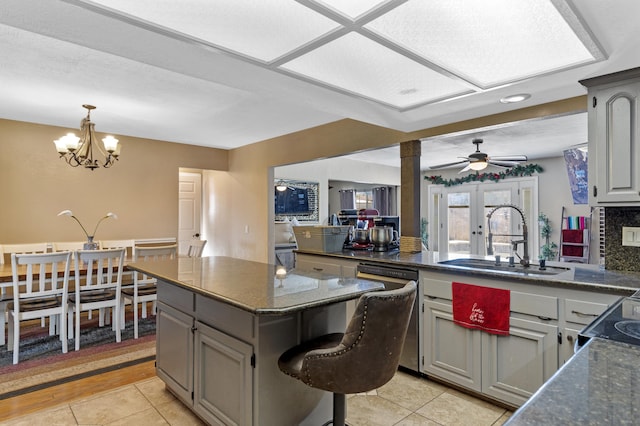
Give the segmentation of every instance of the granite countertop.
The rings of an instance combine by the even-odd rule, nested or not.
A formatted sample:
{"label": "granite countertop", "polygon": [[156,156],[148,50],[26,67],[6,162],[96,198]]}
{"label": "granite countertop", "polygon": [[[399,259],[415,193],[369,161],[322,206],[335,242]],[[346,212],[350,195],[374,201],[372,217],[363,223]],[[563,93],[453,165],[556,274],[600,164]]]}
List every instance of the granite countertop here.
{"label": "granite countertop", "polygon": [[637,367],[640,356],[640,347],[597,338],[593,338],[584,346],[548,381],[522,406],[517,410],[506,424],[511,426],[522,425],[549,425],[553,424],[572,425],[628,425],[637,424],[640,420],[640,406],[637,399],[640,394],[640,372]]}
{"label": "granite countertop", "polygon": [[352,278],[341,278],[323,274],[280,270],[273,265],[227,257],[205,257],[203,258],[179,258],[174,260],[138,262],[128,264],[128,268],[142,272],[167,282],[258,315],[281,315],[304,310],[310,308],[358,298],[362,293],[384,289],[384,284],[377,282]]}
{"label": "granite countertop", "polygon": [[[425,270],[454,273],[459,275],[480,276],[496,279],[526,282],[546,286],[560,286],[585,290],[618,293],[622,296],[628,295],[640,289],[640,273],[634,272],[610,271],[600,271],[597,265],[580,264],[560,262],[547,262],[547,265],[568,268],[567,272],[556,275],[546,275],[507,273],[491,270],[481,270],[443,264],[438,262],[456,259],[465,258],[493,260],[493,257],[468,256],[460,255],[444,255],[436,252],[404,253],[398,251],[382,252],[376,252],[364,250],[347,250],[331,253],[322,253],[298,249],[298,253],[355,260],[362,262],[368,262],[387,263],[398,266],[416,267]],[[538,265],[532,265],[529,269],[534,272]]]}

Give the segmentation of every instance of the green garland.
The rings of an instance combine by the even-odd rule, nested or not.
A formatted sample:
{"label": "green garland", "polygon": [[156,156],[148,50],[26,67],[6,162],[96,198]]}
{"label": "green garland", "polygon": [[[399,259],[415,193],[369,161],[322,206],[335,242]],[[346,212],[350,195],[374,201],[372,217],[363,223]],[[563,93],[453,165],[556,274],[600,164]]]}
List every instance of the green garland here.
{"label": "green garland", "polygon": [[488,180],[490,181],[497,182],[508,177],[515,177],[530,176],[534,173],[539,173],[543,171],[542,167],[536,164],[530,164],[522,166],[519,165],[498,173],[490,173],[492,172],[470,174],[462,178],[450,179],[445,179],[440,176],[425,176],[424,178],[435,184],[442,184],[447,187],[472,182],[483,182]]}

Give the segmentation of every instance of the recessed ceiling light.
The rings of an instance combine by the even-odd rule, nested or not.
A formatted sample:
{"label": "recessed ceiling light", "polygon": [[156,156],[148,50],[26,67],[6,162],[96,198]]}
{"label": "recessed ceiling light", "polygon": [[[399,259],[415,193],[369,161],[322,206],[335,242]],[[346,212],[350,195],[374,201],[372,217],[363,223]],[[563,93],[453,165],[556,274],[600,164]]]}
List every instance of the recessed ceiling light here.
{"label": "recessed ceiling light", "polygon": [[518,94],[505,97],[501,98],[500,101],[502,103],[512,103],[521,102],[531,97],[531,95],[526,93],[522,93],[524,94]]}

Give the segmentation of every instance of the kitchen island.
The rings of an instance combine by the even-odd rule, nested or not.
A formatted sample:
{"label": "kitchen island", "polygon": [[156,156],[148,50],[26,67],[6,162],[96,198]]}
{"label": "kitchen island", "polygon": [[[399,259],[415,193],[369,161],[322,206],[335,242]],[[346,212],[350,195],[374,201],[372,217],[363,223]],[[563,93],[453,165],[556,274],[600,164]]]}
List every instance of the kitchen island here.
{"label": "kitchen island", "polygon": [[209,424],[269,425],[322,424],[332,416],[332,399],[329,393],[311,388],[279,371],[277,361],[281,353],[305,340],[331,332],[343,332],[346,320],[345,303],[367,292],[384,289],[383,283],[311,273],[277,270],[276,266],[225,257],[181,258],[167,261],[131,263],[128,267],[158,278],[157,349],[156,358],[157,374],[165,383],[166,387]]}

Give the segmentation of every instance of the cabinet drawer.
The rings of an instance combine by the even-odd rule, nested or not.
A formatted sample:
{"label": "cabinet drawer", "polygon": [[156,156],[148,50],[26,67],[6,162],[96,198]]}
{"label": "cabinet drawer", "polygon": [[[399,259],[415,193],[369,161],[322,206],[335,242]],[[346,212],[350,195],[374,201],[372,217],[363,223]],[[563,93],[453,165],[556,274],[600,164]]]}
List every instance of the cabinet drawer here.
{"label": "cabinet drawer", "polygon": [[565,299],[565,321],[581,324],[589,324],[594,319],[604,312],[609,306],[605,303],[600,303],[569,299]]}
{"label": "cabinet drawer", "polygon": [[158,280],[157,285],[157,295],[158,301],[162,302],[187,314],[193,315],[195,311],[195,296],[193,292],[171,284]]}
{"label": "cabinet drawer", "polygon": [[556,297],[544,296],[536,294],[518,292],[516,291],[511,291],[511,295],[510,308],[511,312],[547,318],[557,320],[559,316],[558,313],[558,300]]}
{"label": "cabinet drawer", "polygon": [[315,272],[337,276],[338,277],[342,276],[342,269],[340,264],[332,263],[318,262],[310,261],[301,257],[296,260],[296,269],[301,270]]}
{"label": "cabinet drawer", "polygon": [[203,296],[197,294],[196,299],[197,314],[196,315],[198,320],[214,328],[248,342],[252,342],[254,335],[254,315],[248,312]]}
{"label": "cabinet drawer", "polygon": [[442,299],[451,300],[452,298],[452,291],[451,286],[452,282],[448,280],[437,280],[429,278],[424,278],[422,284],[424,295],[430,298],[438,298]]}

